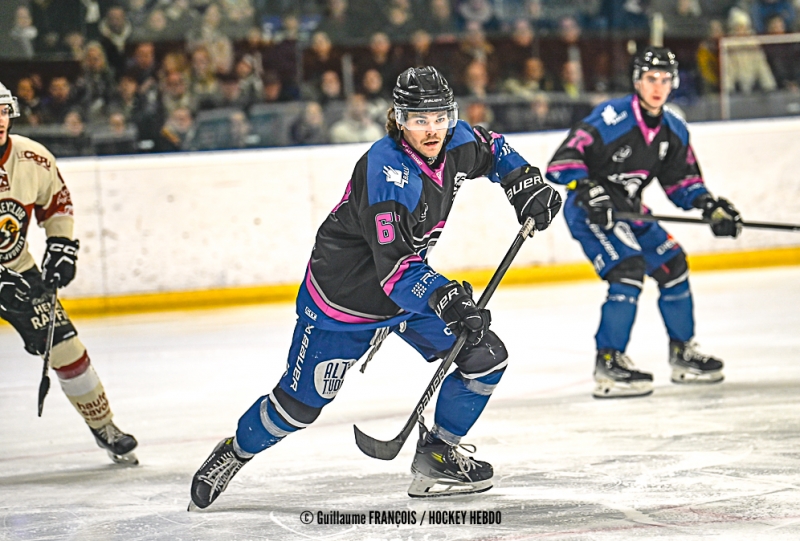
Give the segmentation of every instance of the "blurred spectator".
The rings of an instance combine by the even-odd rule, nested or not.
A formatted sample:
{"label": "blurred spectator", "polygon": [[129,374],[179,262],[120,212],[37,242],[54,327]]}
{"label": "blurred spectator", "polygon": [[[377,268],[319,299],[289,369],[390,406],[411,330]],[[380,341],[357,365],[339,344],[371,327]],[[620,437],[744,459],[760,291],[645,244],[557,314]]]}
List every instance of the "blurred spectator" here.
{"label": "blurred spectator", "polygon": [[108,10],[99,25],[100,41],[105,50],[108,63],[113,69],[115,73],[122,73],[126,65],[126,46],[132,34],[132,27],[126,17],[125,10],[120,6],[116,5],[112,5]]}
{"label": "blurred spectator", "polygon": [[182,39],[195,25],[199,17],[197,11],[191,8],[189,0],[174,0],[166,2],[162,0],[160,4],[168,20],[168,27],[171,32]]}
{"label": "blurred spectator", "polygon": [[[127,5],[127,17],[133,28],[133,36],[134,41],[138,41],[137,34],[138,31],[146,26],[150,14],[155,11],[161,11],[161,14],[164,15],[163,10],[152,6],[153,2],[150,0],[128,0]],[[149,9],[153,7],[152,11]]]}
{"label": "blurred spectator", "polygon": [[275,69],[279,74],[285,88],[296,97],[299,93],[299,86],[301,82],[298,78],[298,72],[305,68],[300,65],[302,52],[299,43],[299,22],[296,16],[287,16],[282,19],[282,27],[268,46],[262,49],[263,55],[262,68],[255,67],[258,72],[266,68]]}
{"label": "blurred spectator", "polygon": [[182,39],[184,33],[171,24],[164,10],[157,8],[146,14],[146,19],[140,23],[133,23],[134,28],[132,36],[133,41],[142,42],[153,42]]}
{"label": "blurred spectator", "polygon": [[361,30],[364,26],[362,21],[352,19],[348,7],[348,0],[326,0],[326,11],[325,16],[316,30],[324,32],[333,41],[337,43],[345,43],[361,37]]}
{"label": "blurred spectator", "polygon": [[504,79],[513,78],[520,79],[525,68],[525,64],[529,58],[538,56],[538,44],[536,43],[534,30],[529,21],[525,19],[518,19],[513,22],[513,27],[510,39],[501,41],[497,46],[497,57],[503,65],[500,70],[500,74]]}
{"label": "blurred spectator", "polygon": [[398,65],[396,56],[393,49],[391,42],[387,34],[383,32],[376,32],[371,36],[370,40],[368,53],[360,60],[358,67],[356,76],[359,80],[367,70],[373,69],[379,72],[383,81],[394,81],[399,74],[401,70]]}
{"label": "blurred spectator", "polygon": [[85,47],[86,39],[83,33],[75,31],[77,32],[71,32],[64,37],[64,43],[67,51],[71,57],[71,59],[79,62],[83,61],[85,53]]}
{"label": "blurred spectator", "polygon": [[[778,44],[769,44],[764,46],[768,61],[777,84],[780,89],[796,92],[800,91],[800,42]],[[769,35],[782,35],[786,33],[785,19],[779,15],[775,15],[768,20],[766,30]]]}
{"label": "blurred spectator", "polygon": [[33,20],[29,8],[23,5],[16,7],[14,25],[10,32],[11,49],[3,52],[5,57],[12,58],[32,58],[35,52],[35,48],[34,44],[38,34],[37,28],[33,24]]}
{"label": "blurred spectator", "polygon": [[201,109],[228,108],[247,109],[251,104],[246,100],[242,94],[238,78],[233,74],[223,74],[218,77],[219,90],[219,94],[214,97],[213,100],[207,100],[198,107]]}
{"label": "blurred spectator", "polygon": [[[462,76],[461,85],[463,88],[466,84],[462,77],[467,73],[468,66],[476,61],[483,64],[487,72],[488,79],[487,84],[491,84],[498,78],[498,63],[494,52],[494,48],[486,38],[485,33],[477,22],[470,22],[466,31],[459,42],[459,49],[454,62],[459,74]],[[454,81],[458,87],[459,81]]]}
{"label": "blurred spectator", "polygon": [[391,39],[398,41],[407,41],[412,33],[416,28],[409,0],[392,0],[387,10],[385,32]]}
{"label": "blurred spectator", "polygon": [[425,29],[433,36],[435,42],[456,42],[458,30],[451,9],[450,0],[430,0],[430,5],[428,14],[424,18]]}
{"label": "blurred spectator", "polygon": [[62,124],[68,112],[79,105],[73,92],[71,84],[65,76],[55,76],[51,81],[48,88],[48,95],[43,98],[41,106],[41,120],[42,124]]}
{"label": "blurred spectator", "polygon": [[125,134],[127,129],[127,122],[125,116],[122,112],[117,111],[113,111],[109,114],[108,121],[108,126],[109,130],[112,134],[120,136]]}
{"label": "blurred spectator", "polygon": [[433,52],[431,35],[423,29],[419,29],[412,34],[410,39],[409,46],[404,50],[398,65],[401,69],[407,67],[435,66],[441,71],[440,64],[435,61]]}
{"label": "blurred spectator", "polygon": [[379,123],[385,119],[387,110],[391,105],[391,91],[384,86],[383,80],[379,72],[373,68],[364,73],[361,83],[361,90],[367,102],[368,113],[372,119]]}
{"label": "blurred spectator", "polygon": [[254,65],[254,58],[250,55],[244,55],[236,64],[234,70],[243,98],[250,104],[256,103],[261,101],[263,93],[263,84],[261,76],[256,68],[261,66]]}
{"label": "blurred spectator", "polygon": [[317,103],[312,101],[307,103],[301,115],[294,121],[290,127],[290,141],[296,145],[311,145],[324,144],[328,142],[324,124],[324,117],[322,107]]}
{"label": "blurred spectator", "polygon": [[708,25],[708,19],[703,16],[699,0],[657,0],[651,5],[651,10],[662,14],[665,26],[664,33],[665,37],[695,38],[704,36]]}
{"label": "blurred spectator", "polygon": [[520,76],[507,79],[504,85],[504,90],[512,95],[529,98],[541,94],[542,91],[553,91],[556,85],[551,76],[545,72],[544,64],[540,58],[536,57],[530,57],[524,61],[524,67]]}
{"label": "blurred spectator", "polygon": [[[564,65],[567,61],[577,62],[580,68],[582,81],[593,80],[593,74],[589,68],[593,67],[598,53],[596,45],[590,41],[582,39],[582,29],[577,19],[571,15],[563,18],[559,21],[558,36],[559,40],[551,44],[546,51],[548,56],[544,58],[547,69],[552,73],[561,73]],[[626,64],[625,69],[628,69]]]}
{"label": "blurred spectator", "polygon": [[495,15],[492,3],[488,0],[460,0],[457,9],[458,19],[461,27],[466,29],[471,22],[475,22],[483,29],[487,31],[494,31],[499,29],[499,22]]}
{"label": "blurred spectator", "polygon": [[263,87],[261,99],[264,103],[274,103],[291,101],[293,97],[290,93],[285,90],[282,82],[276,71],[270,70],[265,72],[263,80]]}
{"label": "blurred spectator", "polygon": [[487,67],[485,63],[477,60],[470,63],[466,68],[462,78],[463,83],[460,88],[459,95],[464,96],[475,97],[483,99],[493,90],[490,86],[490,82]]}
{"label": "blurred spectator", "polygon": [[206,47],[201,45],[194,49],[191,55],[191,93],[196,101],[198,107],[202,109],[207,109],[212,107],[219,93],[219,85],[210,53]]}
{"label": "blurred spectator", "polygon": [[255,10],[251,0],[217,0],[221,8],[224,25],[223,29],[226,35],[234,39],[241,39],[245,37],[255,21]]}
{"label": "blurred spectator", "polygon": [[219,5],[211,2],[206,9],[200,22],[186,36],[186,43],[188,51],[194,51],[201,48],[206,50],[211,62],[210,68],[213,73],[228,73],[233,66],[233,48],[231,40],[221,31],[222,15]]}
{"label": "blurred spectator", "polygon": [[127,122],[123,113],[118,111],[111,111],[106,126],[96,129],[93,134],[92,140],[94,152],[99,156],[106,155],[110,155],[129,154],[137,152],[137,132],[135,128]]}
{"label": "blurred spectator", "polygon": [[190,71],[189,62],[185,53],[181,51],[171,51],[166,54],[161,62],[161,65],[158,72],[158,79],[161,80],[168,74],[174,72],[188,73]]}
{"label": "blurred spectator", "polygon": [[257,145],[259,141],[258,136],[252,133],[252,127],[244,112],[240,111],[236,111],[231,113],[229,120],[230,130],[230,136],[228,148],[235,149],[251,148]]}
{"label": "blurred spectator", "polygon": [[141,93],[147,93],[150,88],[156,86],[158,77],[157,70],[158,68],[155,53],[155,45],[151,42],[144,42],[136,45],[127,72],[135,76]]}
{"label": "blurred spectator", "polygon": [[561,70],[559,84],[555,90],[566,93],[569,98],[574,100],[578,100],[584,92],[584,85],[581,67],[579,62],[572,60],[564,63]]}
{"label": "blurred spectator", "polygon": [[320,81],[320,85],[316,92],[320,104],[324,106],[332,102],[340,101],[344,98],[341,81],[337,71],[330,70],[323,73]]}
{"label": "blurred spectator", "polygon": [[728,48],[728,62],[724,77],[724,88],[731,92],[739,92],[749,95],[753,90],[770,91],[775,90],[777,85],[768,63],[764,52],[758,42],[753,39],[746,39],[753,34],[750,18],[746,11],[734,7],[730,12],[728,21],[730,36],[741,38],[736,45]]}
{"label": "blurred spectator", "polygon": [[162,123],[160,103],[156,94],[156,100],[152,102],[144,95],[138,92],[138,86],[135,75],[126,72],[120,78],[115,91],[110,100],[108,111],[113,111],[122,114],[127,122],[135,125],[139,135],[142,139],[154,139],[157,135]]}
{"label": "blurred spectator", "polygon": [[648,18],[645,13],[644,6],[645,8],[644,0],[603,0],[600,13],[605,19],[607,27],[612,30],[645,31],[649,28]]}
{"label": "blurred spectator", "polygon": [[191,149],[195,133],[195,128],[193,116],[191,110],[186,107],[177,107],[169,116],[166,122],[160,132],[155,144],[155,150],[159,152],[171,152]]}
{"label": "blurred spectator", "polygon": [[756,34],[762,34],[767,33],[767,23],[773,16],[778,16],[783,20],[785,28],[793,28],[796,16],[795,8],[792,4],[792,0],[753,0],[751,10],[751,16],[753,29]]}
{"label": "blurred spectator", "polygon": [[494,119],[494,116],[491,110],[484,101],[479,100],[468,101],[462,115],[464,120],[468,122],[472,126],[480,126],[491,130],[491,125]]}
{"label": "blurred spectator", "polygon": [[67,139],[56,145],[56,150],[53,150],[54,154],[65,157],[74,156],[82,156],[92,154],[91,142],[86,132],[83,118],[79,110],[71,110],[66,114],[62,125],[62,129]]}
{"label": "blurred spectator", "polygon": [[66,52],[64,39],[70,32],[82,31],[81,12],[81,0],[29,0],[28,5],[33,21],[33,25],[37,30],[37,37],[35,45],[35,50],[37,54],[59,53]]}
{"label": "blurred spectator", "polygon": [[41,102],[37,95],[32,79],[28,77],[24,77],[17,82],[16,95],[20,110],[20,117],[14,119],[14,122],[21,125],[28,125],[35,126],[40,123],[40,111]]}
{"label": "blurred spectator", "polygon": [[82,67],[82,72],[75,85],[77,95],[80,100],[88,118],[94,121],[104,114],[104,110],[110,101],[116,85],[113,74],[108,66],[102,45],[95,40],[87,44]]}
{"label": "blurred spectator", "polygon": [[168,117],[176,110],[180,108],[186,108],[192,110],[196,109],[196,100],[189,88],[185,75],[180,72],[171,72],[165,76],[162,84],[160,102],[164,116]]}
{"label": "blurred spectator", "polygon": [[303,59],[303,79],[305,83],[310,83],[312,87],[318,86],[323,73],[327,71],[341,72],[341,61],[340,57],[334,50],[331,42],[327,34],[323,32],[315,32],[311,38],[310,47],[304,52]]}
{"label": "blurred spectator", "polygon": [[524,131],[536,131],[549,130],[568,127],[558,122],[554,116],[550,107],[550,101],[547,94],[542,91],[533,95],[529,106],[520,116],[523,126]]}
{"label": "blurred spectator", "polygon": [[700,43],[696,56],[698,72],[700,78],[701,92],[704,94],[720,92],[719,40],[724,36],[724,27],[721,21],[714,19],[709,22],[708,33],[707,38]]}
{"label": "blurred spectator", "polygon": [[254,73],[257,78],[263,77],[264,63],[264,56],[263,51],[270,46],[269,40],[266,39],[260,27],[254,26],[247,31],[245,40],[241,47],[240,51],[236,58],[234,66],[234,71],[239,69],[238,63],[245,60],[249,63],[250,71]]}
{"label": "blurred spectator", "polygon": [[340,120],[332,125],[330,132],[330,139],[332,143],[344,143],[373,142],[383,137],[384,133],[383,127],[369,116],[366,100],[363,95],[355,94],[349,98],[345,112],[344,117]]}

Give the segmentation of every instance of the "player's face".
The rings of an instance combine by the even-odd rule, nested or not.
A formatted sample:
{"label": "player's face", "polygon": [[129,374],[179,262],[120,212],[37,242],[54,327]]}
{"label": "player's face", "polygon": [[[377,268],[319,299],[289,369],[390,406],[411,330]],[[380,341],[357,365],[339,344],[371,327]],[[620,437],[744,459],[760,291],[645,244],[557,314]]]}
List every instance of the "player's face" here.
{"label": "player's face", "polygon": [[654,114],[660,113],[662,107],[667,100],[672,89],[672,75],[667,71],[646,71],[636,83],[636,88],[641,98],[642,104],[645,109]]}
{"label": "player's face", "polygon": [[419,153],[428,158],[437,157],[441,150],[448,131],[449,121],[446,111],[434,112],[410,113],[406,123],[407,125],[402,127],[405,140]]}
{"label": "player's face", "polygon": [[10,118],[11,108],[6,105],[0,105],[0,146],[5,145],[7,141],[8,137],[8,130],[10,122]]}

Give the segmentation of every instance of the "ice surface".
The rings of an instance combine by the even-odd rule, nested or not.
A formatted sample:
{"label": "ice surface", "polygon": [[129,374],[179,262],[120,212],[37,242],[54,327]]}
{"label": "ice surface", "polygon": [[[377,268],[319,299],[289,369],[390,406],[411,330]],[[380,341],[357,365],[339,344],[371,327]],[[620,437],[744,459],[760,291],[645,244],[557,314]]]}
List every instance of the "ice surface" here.
{"label": "ice surface", "polygon": [[[465,441],[478,445],[477,457],[494,463],[496,486],[486,494],[435,500],[412,500],[406,496],[413,443],[409,441],[396,460],[384,463],[362,455],[353,441],[353,424],[375,437],[388,440],[397,434],[434,371],[397,337],[390,337],[363,375],[353,369],[337,399],[324,410],[317,423],[258,456],[243,469],[220,499],[206,511],[187,513],[190,477],[220,438],[233,434],[239,416],[260,396],[270,391],[283,371],[294,318],[292,305],[77,320],[77,326],[108,392],[117,424],[139,438],[139,468],[113,466],[54,382],[41,419],[35,417],[40,360],[24,353],[19,337],[6,325],[0,331],[0,540],[427,540],[798,539],[800,534],[800,267],[768,270],[702,273],[692,276],[700,349],[725,359],[726,381],[714,386],[679,386],[669,383],[666,339],[656,306],[657,288],[649,282],[642,296],[629,353],[638,367],[655,374],[655,392],[651,397],[604,401],[592,399],[593,337],[606,288],[600,281],[543,287],[500,287],[490,304],[496,332],[504,339],[512,356],[510,365],[484,414]],[[301,512],[367,513],[371,511],[415,511],[417,525],[303,525]],[[430,511],[501,511],[500,525],[429,525]]]}

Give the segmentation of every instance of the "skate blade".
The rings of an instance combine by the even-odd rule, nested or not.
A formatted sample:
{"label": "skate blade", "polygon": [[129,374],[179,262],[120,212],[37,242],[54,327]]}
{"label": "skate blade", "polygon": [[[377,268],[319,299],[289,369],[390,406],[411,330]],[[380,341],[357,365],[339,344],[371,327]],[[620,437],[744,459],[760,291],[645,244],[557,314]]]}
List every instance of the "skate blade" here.
{"label": "skate blade", "polygon": [[135,466],[139,464],[139,461],[135,453],[131,452],[122,455],[118,455],[112,452],[107,450],[107,454],[114,463],[126,466]]}
{"label": "skate blade", "polygon": [[653,391],[653,386],[651,381],[642,381],[627,383],[618,382],[611,380],[602,380],[597,382],[592,397],[601,399],[639,397],[651,395]]}
{"label": "skate blade", "polygon": [[675,368],[672,369],[671,382],[678,384],[712,384],[721,382],[724,380],[724,376],[720,370],[711,372],[703,372],[697,373],[690,370]]}
{"label": "skate blade", "polygon": [[187,508],[187,512],[191,512],[201,509],[192,501],[190,501]]}
{"label": "skate blade", "polygon": [[493,486],[492,479],[471,483],[464,483],[447,479],[440,479],[428,477],[420,474],[415,474],[408,490],[408,495],[413,498],[426,498],[441,497],[481,493],[490,490]]}

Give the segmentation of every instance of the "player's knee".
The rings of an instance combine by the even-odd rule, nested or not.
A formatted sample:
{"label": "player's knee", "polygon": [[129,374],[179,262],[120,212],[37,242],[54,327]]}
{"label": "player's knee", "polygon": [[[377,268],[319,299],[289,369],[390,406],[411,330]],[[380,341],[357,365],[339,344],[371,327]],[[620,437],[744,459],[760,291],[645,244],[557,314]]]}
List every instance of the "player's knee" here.
{"label": "player's knee", "polygon": [[651,275],[657,282],[661,289],[666,289],[674,287],[688,280],[689,270],[685,252],[681,249],[675,256],[652,272]]}
{"label": "player's knee", "polygon": [[475,394],[483,396],[490,396],[493,392],[503,375],[506,367],[503,367],[481,376],[477,377],[471,377],[460,370],[456,371],[455,377],[462,380],[467,390]]}
{"label": "player's knee", "polygon": [[308,405],[291,396],[278,385],[273,390],[271,396],[271,401],[277,413],[286,422],[297,429],[305,428],[316,420],[321,412],[322,408]]}
{"label": "player's knee", "polygon": [[643,284],[645,273],[645,262],[643,257],[639,256],[629,258],[625,259],[609,271],[604,278],[612,286],[619,284],[633,287],[641,291]]}
{"label": "player's knee", "polygon": [[470,379],[474,379],[502,369],[507,365],[508,354],[505,345],[493,331],[489,330],[485,334],[481,342],[474,346],[465,346],[456,358],[455,363],[458,367],[461,373]]}

